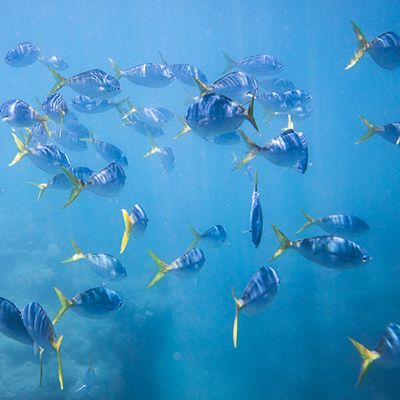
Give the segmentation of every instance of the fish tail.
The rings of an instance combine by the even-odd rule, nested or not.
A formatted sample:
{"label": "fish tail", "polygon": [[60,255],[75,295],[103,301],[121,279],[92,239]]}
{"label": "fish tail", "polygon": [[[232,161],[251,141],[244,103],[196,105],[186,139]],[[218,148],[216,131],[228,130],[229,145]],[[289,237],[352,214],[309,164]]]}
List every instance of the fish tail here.
{"label": "fish tail", "polygon": [[174,139],[176,139],[186,134],[192,130],[188,124],[187,123],[185,119],[178,115],[177,116],[177,117],[181,123],[182,123],[183,127],[174,137]]}
{"label": "fish tail", "polygon": [[270,262],[274,260],[280,256],[281,254],[292,246],[292,243],[283,233],[276,225],[272,225],[272,227],[280,243],[280,246],[272,256],[269,260]]}
{"label": "fish tail", "polygon": [[55,78],[56,82],[49,92],[49,95],[51,95],[58,91],[60,89],[67,84],[68,80],[60,74],[53,69],[49,67],[48,68],[48,69],[53,76]]}
{"label": "fish tail", "polygon": [[355,143],[358,144],[359,144],[364,142],[378,132],[382,131],[382,128],[380,128],[376,126],[369,121],[364,117],[360,115],[359,117],[364,124],[366,125],[367,129],[367,130],[363,136]]}
{"label": "fish tail", "polygon": [[113,67],[115,71],[115,75],[116,79],[118,79],[123,75],[123,71],[117,63],[110,57],[109,56],[109,61],[112,66]]}
{"label": "fish tail", "polygon": [[314,224],[315,224],[316,220],[313,217],[303,210],[302,212],[307,221],[306,222],[300,229],[296,231],[296,234],[298,234],[302,232],[310,226]]}
{"label": "fish tail", "polygon": [[159,258],[156,254],[151,251],[148,251],[148,252],[150,256],[158,267],[158,271],[154,278],[152,280],[148,285],[148,289],[149,288],[155,285],[159,280],[163,278],[168,271],[172,269],[172,267]]}
{"label": "fish tail", "polygon": [[16,134],[14,128],[12,131],[12,135],[18,151],[16,155],[12,161],[10,162],[9,166],[12,166],[18,163],[25,156],[29,153],[27,149],[25,144],[22,141]]}
{"label": "fish tail", "polygon": [[37,198],[37,201],[39,201],[42,197],[48,186],[48,184],[46,183],[39,183],[39,184],[31,182],[27,182],[30,184],[38,188],[39,190]]}
{"label": "fish tail", "polygon": [[144,153],[144,157],[148,157],[157,153],[160,151],[160,148],[156,145],[154,140],[151,134],[149,132],[148,136],[150,143],[151,148],[145,155]]}
{"label": "fish tail", "polygon": [[124,252],[129,240],[130,235],[132,226],[132,221],[128,212],[124,209],[121,209],[124,222],[125,228],[122,239],[120,249],[120,255]]}
{"label": "fish tail", "polygon": [[289,112],[288,115],[288,119],[287,126],[281,129],[282,131],[293,130],[294,128],[294,126],[292,118]]}
{"label": "fish tail", "polygon": [[58,340],[52,343],[52,345],[57,354],[58,370],[58,375],[60,387],[61,390],[65,389],[64,388],[64,382],[62,366],[60,351],[60,348],[63,338],[62,334],[58,339]]}
{"label": "fish tail", "polygon": [[48,122],[49,118],[46,114],[45,116],[39,116],[38,119],[40,122],[43,128],[48,136],[49,137],[53,136],[48,126],[47,120]]}
{"label": "fish tail", "polygon": [[193,77],[193,79],[197,85],[200,91],[202,96],[203,96],[209,92],[210,92],[210,87],[198,78],[197,77]]}
{"label": "fish tail", "polygon": [[128,97],[114,103],[113,104],[114,106],[121,115],[124,115],[124,110],[123,112],[122,106],[129,101],[129,99]]}
{"label": "fish tail", "polygon": [[74,240],[71,240],[71,243],[75,251],[74,255],[71,257],[61,262],[64,263],[68,263],[78,261],[85,258],[85,255]]}
{"label": "fish tail", "polygon": [[226,66],[224,70],[222,71],[221,75],[225,75],[235,64],[235,62],[228,54],[223,51],[222,52],[223,54],[226,62]]}
{"label": "fish tail", "polygon": [[348,338],[357,350],[359,353],[362,359],[362,363],[356,385],[356,387],[361,383],[367,372],[370,366],[376,359],[380,358],[380,356],[378,352],[374,351],[372,351],[368,349],[360,343],[350,337]]}
{"label": "fish tail", "polygon": [[249,106],[246,112],[246,117],[248,120],[253,126],[257,132],[258,134],[259,132],[259,130],[256,122],[254,116],[254,107],[255,97],[255,93],[254,93],[251,98]]}
{"label": "fish tail", "polygon": [[84,183],[80,180],[71,172],[66,168],[62,167],[61,166],[62,171],[66,176],[71,183],[73,187],[70,193],[70,195],[67,201],[63,207],[64,208],[68,207],[79,195],[84,188],[86,187]]}
{"label": "fish tail", "polygon": [[239,169],[246,165],[247,164],[255,158],[259,152],[261,148],[248,136],[240,129],[238,129],[238,132],[242,139],[249,149],[249,150],[245,155],[243,159],[239,160],[234,160],[235,166],[233,169],[234,171]]}
{"label": "fish tail", "polygon": [[137,112],[138,111],[137,109],[130,100],[129,97],[126,101],[126,102],[128,106],[129,110],[123,114],[122,118],[121,118],[124,123],[126,123],[126,120],[128,120],[128,117],[133,114]]}
{"label": "fish tail", "polygon": [[234,288],[232,288],[232,294],[235,304],[235,316],[233,326],[233,342],[234,348],[237,348],[237,344],[238,326],[238,322],[239,314],[241,309],[241,305],[239,301],[236,297]]}
{"label": "fish tail", "polygon": [[42,348],[39,349],[40,366],[40,386],[42,385],[43,375],[43,355],[44,349]]}
{"label": "fish tail", "polygon": [[59,310],[54,318],[52,322],[54,326],[60,319],[67,310],[72,307],[74,303],[72,301],[65,297],[65,295],[58,288],[54,287],[54,290],[61,304],[61,306]]}
{"label": "fish tail", "polygon": [[192,242],[190,244],[187,250],[188,251],[192,250],[198,243],[201,239],[201,235],[193,226],[189,225],[188,228],[192,234],[194,238]]}
{"label": "fish tail", "polygon": [[352,27],[355,35],[358,42],[358,48],[354,54],[348,65],[345,67],[345,71],[353,67],[363,56],[368,49],[370,45],[365,36],[355,22],[351,21]]}

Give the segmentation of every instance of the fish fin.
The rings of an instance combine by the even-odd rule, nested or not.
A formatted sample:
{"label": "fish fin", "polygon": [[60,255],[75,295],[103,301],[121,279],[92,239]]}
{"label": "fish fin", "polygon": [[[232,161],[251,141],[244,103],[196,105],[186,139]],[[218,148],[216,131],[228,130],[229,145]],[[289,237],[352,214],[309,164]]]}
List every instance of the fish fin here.
{"label": "fish fin", "polygon": [[116,102],[114,102],[112,103],[117,110],[121,115],[125,115],[123,114],[125,113],[122,108],[123,104],[129,101],[129,97],[128,97]]}
{"label": "fish fin", "polygon": [[177,116],[177,117],[181,123],[182,123],[183,127],[174,137],[174,139],[176,139],[186,134],[192,130],[188,124],[187,123],[185,119],[178,115]]}
{"label": "fish fin", "polygon": [[251,98],[249,106],[246,112],[246,117],[248,120],[253,126],[257,132],[258,134],[259,132],[259,130],[256,122],[254,118],[254,107],[255,97],[255,93],[254,93]]}
{"label": "fish fin", "polygon": [[365,36],[355,22],[351,21],[352,27],[355,35],[358,42],[358,48],[354,54],[348,65],[344,69],[347,70],[353,67],[363,56],[370,46],[370,45]]}
{"label": "fish fin", "polygon": [[238,321],[239,315],[241,308],[241,304],[235,295],[235,290],[236,289],[232,288],[232,294],[235,304],[235,316],[233,326],[233,342],[234,348],[237,348],[237,343],[238,325]]}
{"label": "fish fin", "polygon": [[122,239],[120,249],[120,255],[124,252],[129,240],[131,229],[133,224],[130,216],[126,209],[121,209],[124,222],[125,228]]}
{"label": "fish fin", "polygon": [[81,192],[86,186],[82,181],[78,179],[75,175],[66,168],[62,167],[61,168],[62,172],[64,173],[71,183],[73,187],[70,193],[70,195],[67,201],[63,207],[64,208],[68,207],[79,195]]}
{"label": "fish fin", "polygon": [[376,359],[380,358],[380,356],[378,352],[374,351],[372,351],[368,349],[360,343],[350,337],[348,338],[357,350],[359,353],[363,361],[360,370],[356,386],[357,387],[359,386],[366,374],[370,366]]}
{"label": "fish fin", "polygon": [[255,158],[259,152],[261,148],[248,136],[240,129],[238,129],[238,132],[242,139],[249,149],[249,150],[245,155],[243,159],[239,159],[235,161],[235,165],[233,169],[233,171],[237,170],[241,168],[247,164]]}
{"label": "fish fin", "polygon": [[51,95],[58,91],[60,89],[67,84],[68,80],[60,74],[53,69],[49,67],[48,68],[48,69],[53,76],[55,78],[56,82],[49,92],[49,95]]}
{"label": "fish fin", "polygon": [[128,111],[124,113],[121,119],[125,124],[125,119],[126,121],[129,117],[131,115],[137,112],[138,111],[136,107],[134,106],[130,100],[129,98],[127,101],[127,102],[129,109]]}
{"label": "fish fin", "polygon": [[240,162],[240,160],[238,156],[233,152],[231,150],[232,160],[232,164],[238,164],[236,163]]}
{"label": "fish fin", "polygon": [[23,136],[24,136],[25,146],[28,146],[30,143],[32,139],[32,132],[30,128],[24,128],[25,132]]}
{"label": "fish fin", "polygon": [[46,183],[39,183],[39,184],[31,182],[27,182],[30,184],[38,188],[39,190],[37,198],[37,201],[39,201],[42,197],[48,186],[48,184]]}
{"label": "fish fin", "polygon": [[39,347],[39,351],[40,365],[40,386],[42,385],[43,373],[43,355],[44,349]]}
{"label": "fish fin", "polygon": [[54,290],[61,304],[61,306],[55,317],[52,322],[54,326],[57,322],[58,322],[65,312],[74,305],[73,301],[72,301],[65,297],[65,295],[58,288],[54,287]]}
{"label": "fish fin", "polygon": [[383,131],[383,129],[376,126],[369,121],[364,117],[360,115],[359,117],[361,120],[366,126],[367,127],[367,131],[365,133],[355,144],[360,144],[364,142],[378,132]]}
{"label": "fish fin", "polygon": [[281,254],[292,246],[292,243],[283,233],[276,225],[272,225],[272,227],[280,243],[280,246],[272,256],[269,260],[270,262],[274,260],[280,256]]}
{"label": "fish fin", "polygon": [[76,393],[86,388],[86,386],[88,385],[84,384],[82,385],[77,389],[73,392]]}
{"label": "fish fin", "polygon": [[61,262],[64,263],[68,263],[76,261],[78,261],[85,258],[85,255],[74,240],[71,240],[71,243],[75,251],[75,254],[71,257]]}
{"label": "fish fin", "polygon": [[296,231],[296,234],[298,234],[302,232],[310,226],[314,224],[315,224],[316,220],[313,217],[303,210],[302,211],[302,212],[307,221],[306,222],[300,229]]}
{"label": "fish fin", "polygon": [[161,52],[159,50],[158,54],[162,64],[168,67],[169,65],[168,63]]}
{"label": "fish fin", "polygon": [[53,347],[57,354],[58,370],[58,375],[60,387],[61,390],[65,389],[64,388],[64,382],[62,366],[60,351],[60,348],[63,338],[62,334],[57,340],[52,343],[52,347]]}
{"label": "fish fin", "polygon": [[115,78],[118,79],[123,75],[123,71],[117,63],[110,57],[109,56],[109,61],[113,68],[114,68],[115,72]]}
{"label": "fish fin", "polygon": [[155,143],[153,136],[149,133],[148,136],[150,143],[151,148],[145,155],[144,153],[144,157],[148,157],[157,153],[161,150],[160,149]]}
{"label": "fish fin", "polygon": [[48,126],[47,120],[48,122],[49,118],[48,116],[39,116],[37,117],[44,129],[49,138],[53,135],[52,134]]}
{"label": "fish fin", "polygon": [[199,79],[200,78],[194,77],[193,78],[193,79],[197,85],[200,91],[202,96],[210,92],[210,87]]}
{"label": "fish fin", "polygon": [[223,54],[226,62],[226,66],[224,70],[222,71],[221,75],[224,75],[232,69],[232,68],[236,63],[228,54],[223,51],[222,52]]}
{"label": "fish fin", "polygon": [[188,228],[192,234],[194,238],[192,242],[190,244],[187,250],[188,251],[192,250],[198,243],[201,239],[201,237],[202,237],[200,233],[196,231],[196,230],[193,226],[189,225]]}
{"label": "fish fin", "polygon": [[294,130],[294,126],[292,118],[289,112],[288,115],[288,119],[287,126],[281,129],[282,131],[293,130]]}
{"label": "fish fin", "polygon": [[149,250],[148,253],[158,267],[158,271],[154,278],[152,280],[148,285],[147,287],[149,288],[153,286],[161,279],[162,279],[167,272],[173,268],[168,264],[161,260],[156,254]]}
{"label": "fish fin", "polygon": [[25,145],[22,141],[16,134],[14,129],[13,128],[12,133],[12,134],[15,144],[17,148],[18,152],[14,158],[9,164],[8,166],[12,166],[18,163],[25,156],[29,153]]}

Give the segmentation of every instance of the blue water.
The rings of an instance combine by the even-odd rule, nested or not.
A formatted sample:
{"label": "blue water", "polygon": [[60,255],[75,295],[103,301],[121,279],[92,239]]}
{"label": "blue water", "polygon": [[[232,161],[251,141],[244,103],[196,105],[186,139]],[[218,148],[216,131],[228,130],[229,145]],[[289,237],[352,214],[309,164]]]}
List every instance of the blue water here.
{"label": "blue water", "polygon": [[[275,54],[286,66],[281,74],[312,93],[313,116],[294,125],[309,138],[310,167],[305,175],[277,167],[261,158],[252,162],[260,176],[259,188],[264,212],[264,234],[260,247],[255,250],[247,233],[252,184],[242,171],[231,172],[231,151],[244,156],[245,146],[226,147],[209,144],[191,133],[175,141],[171,138],[182,128],[175,118],[157,144],[173,147],[177,165],[171,174],[163,174],[157,157],[142,158],[149,149],[148,139],[122,124],[116,111],[93,115],[78,114],[80,119],[96,136],[120,147],[129,158],[126,186],[117,199],[109,200],[85,192],[68,208],[61,210],[69,193],[48,190],[40,202],[36,202],[36,189],[26,182],[45,182],[50,178],[25,159],[11,169],[7,166],[16,153],[8,125],[1,124],[0,174],[1,266],[0,294],[21,307],[32,301],[39,301],[52,317],[60,307],[52,286],[60,287],[68,297],[103,283],[85,264],[60,264],[73,253],[69,240],[74,239],[83,250],[105,252],[118,256],[129,272],[126,280],[108,285],[122,295],[126,306],[105,320],[88,320],[69,311],[55,328],[65,337],[61,348],[66,390],[59,392],[55,354],[45,354],[44,383],[39,388],[39,363],[30,348],[0,336],[0,399],[8,399],[212,399],[399,399],[399,370],[386,370],[373,365],[361,387],[354,389],[361,359],[346,337],[351,336],[373,349],[388,322],[400,322],[398,233],[399,229],[397,200],[400,195],[398,149],[376,136],[360,146],[353,145],[365,130],[357,115],[362,114],[379,126],[399,119],[399,71],[384,71],[366,55],[351,71],[343,71],[357,45],[349,21],[356,20],[369,40],[388,30],[400,32],[398,1],[232,1],[79,1],[5,1],[0,15],[2,53],[26,39],[40,46],[43,54],[63,56],[70,64],[65,77],[96,67],[112,73],[109,55],[125,68],[145,62],[157,62],[159,50],[170,63],[191,63],[203,69],[210,82],[218,78],[225,65],[221,49],[236,59],[259,53]],[[275,301],[261,314],[250,317],[240,315],[238,349],[232,347],[233,304],[231,287],[240,292],[257,269],[267,264],[278,243],[269,225],[276,224],[291,238],[303,222],[302,207],[314,216],[342,213],[355,214],[366,220],[372,229],[356,240],[372,254],[374,261],[356,270],[333,271],[310,262],[290,250],[272,264],[282,280]],[[203,247],[207,261],[196,279],[184,280],[171,275],[150,289],[145,288],[157,270],[146,250],[151,249],[169,263],[184,252],[191,240],[188,224],[202,231],[217,223],[226,228],[230,245],[215,249]],[[0,63],[1,102],[18,97],[37,107],[35,96],[43,100],[55,80],[40,63],[19,69]],[[135,105],[164,106],[182,116],[186,111],[187,90],[178,81],[162,89],[142,88],[122,79],[123,96],[129,96]],[[118,255],[123,226],[120,208],[130,209],[136,202],[143,206],[149,218],[149,227],[140,241],[132,238],[123,256]],[[257,137],[247,121],[243,129],[261,144],[279,133],[285,122],[277,117],[266,125],[261,107],[256,105],[256,115],[263,137]],[[91,148],[85,153],[69,153],[72,163],[99,170],[106,165]],[[91,394],[75,393],[92,357],[97,383]],[[68,101],[77,94],[65,87],[60,91]],[[320,230],[312,227],[307,234],[320,234]]]}

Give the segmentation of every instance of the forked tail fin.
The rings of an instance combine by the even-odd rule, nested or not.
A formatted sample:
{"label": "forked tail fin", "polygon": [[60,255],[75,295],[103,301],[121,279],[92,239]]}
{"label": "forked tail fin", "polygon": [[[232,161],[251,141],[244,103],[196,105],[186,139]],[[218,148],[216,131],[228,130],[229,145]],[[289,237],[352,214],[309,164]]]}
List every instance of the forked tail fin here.
{"label": "forked tail fin", "polygon": [[354,33],[358,42],[358,48],[354,54],[348,65],[344,69],[347,70],[353,67],[363,56],[368,49],[370,45],[365,36],[355,22],[351,21],[353,22],[351,22]]}
{"label": "forked tail fin", "polygon": [[272,256],[269,260],[270,262],[274,260],[280,256],[281,254],[292,246],[292,243],[283,233],[276,225],[272,225],[272,227],[280,243],[279,247]]}
{"label": "forked tail fin", "polygon": [[149,288],[155,285],[158,281],[164,277],[166,273],[172,269],[172,267],[159,258],[156,254],[151,251],[148,251],[148,252],[150,256],[158,267],[158,271],[157,273],[150,283],[148,284],[148,288]]}
{"label": "forked tail fin", "polygon": [[365,133],[355,144],[360,144],[364,142],[377,133],[383,131],[383,129],[374,125],[364,117],[360,115],[359,117],[364,124],[366,125],[367,129],[367,130]]}
{"label": "forked tail fin", "polygon": [[316,220],[313,217],[303,210],[302,212],[307,221],[300,229],[296,231],[296,234],[298,234],[302,232],[309,227],[314,224],[315,224]]}

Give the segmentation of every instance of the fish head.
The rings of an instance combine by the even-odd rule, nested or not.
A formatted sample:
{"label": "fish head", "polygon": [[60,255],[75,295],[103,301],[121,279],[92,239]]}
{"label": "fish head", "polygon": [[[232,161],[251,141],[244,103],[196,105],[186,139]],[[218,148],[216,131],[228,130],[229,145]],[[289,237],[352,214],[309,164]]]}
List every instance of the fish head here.
{"label": "fish head", "polygon": [[365,264],[371,261],[372,260],[372,256],[365,250],[362,250],[361,254],[360,258],[361,256],[361,263],[364,264]]}
{"label": "fish head", "polygon": [[283,64],[279,59],[275,59],[272,66],[273,70],[274,73],[278,73],[282,71],[284,69],[284,65]]}

